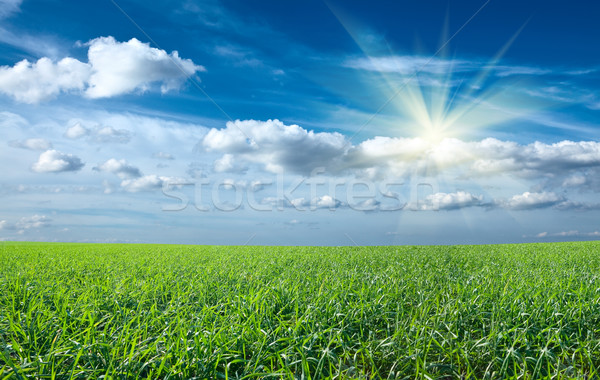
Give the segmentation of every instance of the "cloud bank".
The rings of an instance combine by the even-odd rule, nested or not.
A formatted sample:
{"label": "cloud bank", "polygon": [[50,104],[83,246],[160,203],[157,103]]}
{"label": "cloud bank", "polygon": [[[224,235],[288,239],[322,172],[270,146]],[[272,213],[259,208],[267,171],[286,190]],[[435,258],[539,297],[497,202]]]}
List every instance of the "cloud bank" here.
{"label": "cloud bank", "polygon": [[[455,138],[447,138],[438,143],[433,143],[422,138],[374,137],[354,145],[343,135],[336,133],[309,131],[297,125],[287,125],[278,120],[258,121],[252,120],[229,122],[224,129],[211,129],[200,142],[207,152],[216,152],[224,154],[213,163],[216,172],[236,171],[249,165],[257,165],[260,169],[272,172],[284,171],[297,174],[308,175],[320,170],[329,175],[353,175],[366,178],[399,177],[423,173],[434,176],[442,172],[450,174],[459,179],[467,179],[504,176],[514,176],[529,179],[561,179],[556,186],[565,181],[570,184],[587,183],[585,172],[600,168],[600,143],[593,141],[562,141],[551,144],[536,142],[524,145],[514,142],[489,138],[479,141],[465,141]],[[514,199],[508,202],[516,207],[521,207],[522,199]],[[531,202],[534,195],[530,194],[526,201]],[[553,198],[544,201],[559,201]]]}

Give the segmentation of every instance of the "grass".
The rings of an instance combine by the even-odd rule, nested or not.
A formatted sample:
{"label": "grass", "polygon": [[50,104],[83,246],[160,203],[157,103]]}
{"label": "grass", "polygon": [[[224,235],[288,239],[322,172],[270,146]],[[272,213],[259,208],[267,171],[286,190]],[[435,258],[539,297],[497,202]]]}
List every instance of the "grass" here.
{"label": "grass", "polygon": [[199,246],[6,243],[0,250],[0,379],[49,378],[176,378],[246,379],[267,378],[418,378],[463,379],[500,378],[598,378],[600,366],[600,242],[578,243],[432,247],[217,247]]}

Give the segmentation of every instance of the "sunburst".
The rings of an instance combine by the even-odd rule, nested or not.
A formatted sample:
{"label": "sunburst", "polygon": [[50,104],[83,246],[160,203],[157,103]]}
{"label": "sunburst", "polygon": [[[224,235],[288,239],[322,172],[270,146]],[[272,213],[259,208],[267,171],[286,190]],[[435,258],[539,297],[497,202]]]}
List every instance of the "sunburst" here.
{"label": "sunburst", "polygon": [[[374,45],[372,39],[364,38],[365,27],[339,9],[331,6],[332,11],[372,64],[372,71],[380,74],[384,84],[383,91],[388,100],[385,104],[394,108],[400,119],[396,134],[404,136],[419,137],[435,145],[447,138],[467,138],[480,134],[484,128],[505,124],[510,121],[527,116],[546,107],[542,102],[533,100],[521,91],[525,83],[523,77],[498,76],[498,63],[525,27],[526,23],[514,33],[495,55],[486,62],[479,60],[458,60],[445,58],[449,39],[442,35],[442,46],[433,56],[396,54],[388,43],[388,53],[382,57],[380,47]],[[406,60],[412,61],[412,66],[406,68]]]}

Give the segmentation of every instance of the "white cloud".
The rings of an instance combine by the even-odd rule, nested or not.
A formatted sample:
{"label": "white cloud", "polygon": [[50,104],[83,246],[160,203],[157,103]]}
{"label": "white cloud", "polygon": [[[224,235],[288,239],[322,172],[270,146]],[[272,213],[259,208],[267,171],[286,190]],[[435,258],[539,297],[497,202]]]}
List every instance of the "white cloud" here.
{"label": "white cloud", "polygon": [[187,77],[205,69],[201,66],[195,65],[190,59],[180,59],[177,50],[168,55],[166,51],[150,47],[149,43],[144,43],[134,38],[126,42],[118,42],[112,37],[100,37],[89,42],[88,59],[93,69],[86,92],[87,96],[93,98],[109,97],[132,92],[136,90],[147,90],[152,82],[160,82],[162,93],[178,88]]}
{"label": "white cloud", "polygon": [[216,46],[214,50],[217,55],[230,59],[234,61],[235,65],[240,66],[259,67],[264,65],[262,61],[252,56],[251,52],[235,46],[231,45],[219,45],[221,46]]}
{"label": "white cloud", "polygon": [[308,207],[312,209],[335,209],[340,207],[344,204],[342,202],[329,195],[313,197],[311,201],[305,198],[296,198],[289,201],[290,204],[295,208],[301,210]]}
{"label": "white cloud", "polygon": [[424,210],[452,210],[470,207],[480,206],[484,205],[482,195],[477,196],[465,191],[459,191],[454,193],[447,193],[439,192],[434,194],[428,195],[422,204],[413,205],[413,209]]}
{"label": "white cloud", "polygon": [[282,170],[305,175],[322,166],[328,174],[339,174],[348,173],[375,178],[389,176],[399,177],[417,172],[426,171],[434,175],[442,171],[454,171],[456,176],[462,178],[513,175],[526,178],[567,177],[578,171],[590,168],[600,168],[600,143],[593,141],[563,141],[552,144],[536,142],[527,145],[490,138],[479,141],[465,141],[455,138],[448,138],[436,143],[419,138],[374,137],[353,146],[342,134],[325,132],[317,133],[304,129],[296,125],[286,125],[278,120],[259,121],[251,120],[239,121],[228,123],[225,129],[211,129],[200,143],[207,151],[225,153],[213,163],[215,171],[234,171],[251,163],[258,164],[268,171],[276,172]]}
{"label": "white cloud", "polygon": [[579,211],[585,211],[600,210],[600,203],[593,203],[574,201],[568,200],[564,200],[553,207],[557,209],[566,211],[570,210]]}
{"label": "white cloud", "polygon": [[45,139],[39,138],[31,138],[24,140],[14,140],[9,142],[8,145],[12,147],[33,150],[48,150],[52,148],[52,143]]}
{"label": "white cloud", "polygon": [[22,217],[16,224],[17,229],[26,229],[46,227],[50,225],[51,219],[46,216],[42,215],[37,215],[37,214],[30,217]]}
{"label": "white cloud", "polygon": [[15,229],[15,227],[12,223],[11,225],[7,220],[0,220],[0,230],[8,230]]}
{"label": "white cloud", "polygon": [[242,180],[236,180],[230,178],[222,180],[220,183],[225,190],[229,190],[234,189],[240,190],[244,189],[250,191],[256,192],[264,189],[265,184],[266,185],[270,183],[263,182],[259,180],[250,181]]}
{"label": "white cloud", "polygon": [[41,228],[50,226],[51,219],[44,215],[36,215],[38,214],[28,217],[23,217],[19,219],[16,223],[11,223],[6,220],[0,220],[0,230],[20,230],[19,233],[23,233],[25,229],[26,230],[34,228]]}
{"label": "white cloud", "polygon": [[468,71],[476,69],[479,65],[463,60],[449,60],[420,56],[383,56],[381,57],[374,57],[353,59],[345,62],[344,66],[351,68],[370,71],[397,73],[404,75],[411,75],[418,71],[423,72],[440,74],[447,73],[451,68],[453,72]]}
{"label": "white cloud", "polygon": [[289,199],[286,197],[273,197],[269,196],[262,199],[259,203],[266,205],[270,205],[274,207],[285,207],[294,208],[299,211],[323,209],[328,209],[333,210],[347,205],[346,204],[335,198],[329,195],[325,195],[321,196],[317,196],[311,199],[308,199],[304,197]]}
{"label": "white cloud", "polygon": [[122,129],[116,129],[108,126],[98,128],[93,134],[92,138],[95,142],[102,143],[125,143],[129,142],[131,138],[131,134],[128,130]]}
{"label": "white cloud", "polygon": [[[211,129],[201,143],[207,151],[217,151],[236,156],[236,159],[262,164],[267,171],[275,172],[286,169],[302,173],[309,173],[317,167],[330,165],[343,156],[346,145],[345,137],[338,133],[317,133],[303,129],[297,125],[286,125],[278,120],[259,121],[251,120],[242,121],[238,120],[234,122],[228,122],[225,129]],[[221,169],[228,168],[228,163],[233,161],[234,157],[225,156],[215,164]]]}
{"label": "white cloud", "polygon": [[[162,188],[165,183],[181,184],[189,182],[184,179],[176,177],[161,176],[154,174],[144,176],[140,169],[130,164],[124,159],[119,160],[112,158],[93,168],[93,170],[112,173],[122,179],[120,187],[128,192],[133,192],[150,191]],[[108,194],[112,193],[116,190],[113,185],[107,181],[103,181],[104,193]]]}
{"label": "white cloud", "polygon": [[[561,103],[581,104],[592,110],[598,110],[600,107],[600,99],[597,94],[597,91],[591,90],[587,88],[582,88],[573,83],[564,82],[559,85],[561,86],[552,85],[535,89],[530,89],[525,91],[528,95],[539,98]],[[584,75],[597,71],[597,69],[589,69],[591,70],[580,71],[580,74],[576,72],[571,72],[571,75]]]}
{"label": "white cloud", "polygon": [[64,135],[66,137],[70,139],[76,139],[89,135],[90,131],[90,130],[84,127],[79,123],[77,123],[72,126],[68,128]]}
{"label": "white cloud", "polygon": [[[443,74],[450,72],[456,73],[467,72],[478,72],[487,70],[499,77],[506,77],[516,75],[524,75],[535,76],[546,75],[560,72],[556,70],[534,66],[499,64],[491,64],[484,60],[478,59],[473,60],[457,59],[447,59],[432,57],[413,55],[392,55],[386,56],[350,59],[343,63],[345,67],[361,70],[391,73],[397,73],[403,75],[411,75],[416,73]],[[580,75],[575,72],[563,72],[561,73],[567,75]]]}
{"label": "white cloud", "polygon": [[67,57],[55,63],[47,57],[43,57],[34,63],[24,60],[19,62],[12,67],[4,66],[0,67],[0,92],[13,97],[19,102],[30,103],[38,103],[42,101],[50,99],[62,92],[70,92],[76,90],[80,91],[84,89],[91,72],[90,66],[75,59]]}
{"label": "white cloud", "polygon": [[555,237],[600,237],[600,231],[586,232],[581,232],[577,230],[572,230],[568,231],[563,231],[555,233],[542,232],[534,236],[538,238]]}
{"label": "white cloud", "polygon": [[124,179],[137,178],[141,176],[141,173],[139,169],[129,164],[123,159],[119,160],[112,158],[92,169],[99,171],[111,172],[119,177],[119,178]]}
{"label": "white cloud", "polygon": [[[358,211],[363,211],[368,212],[373,211],[377,211],[381,205],[381,202],[374,198],[369,198],[364,200],[356,202],[353,200],[349,200],[348,205],[351,209]],[[385,208],[384,210],[381,211],[385,211]]]}
{"label": "white cloud", "polygon": [[587,181],[586,177],[582,175],[578,174],[573,174],[575,175],[570,176],[563,181],[562,186],[565,187],[578,187],[585,184]]}
{"label": "white cloud", "polygon": [[247,166],[241,165],[233,154],[225,154],[220,158],[216,160],[213,165],[213,171],[217,172],[243,173],[248,169]]}
{"label": "white cloud", "polygon": [[149,43],[143,43],[134,38],[126,42],[118,42],[111,36],[97,38],[88,42],[88,63],[67,57],[56,62],[47,57],[40,58],[37,62],[21,61],[12,66],[0,66],[0,92],[10,96],[20,102],[29,103],[36,103],[53,98],[62,93],[81,93],[90,98],[100,98],[116,96],[137,91],[146,91],[155,83],[160,83],[162,93],[178,89],[187,78],[204,68],[195,64],[190,59],[181,59],[175,50],[170,55],[166,51],[150,47]]}
{"label": "white cloud", "polygon": [[64,135],[66,137],[70,139],[78,139],[84,137],[88,137],[89,141],[96,143],[128,143],[131,139],[131,132],[124,129],[117,129],[110,126],[98,126],[94,128],[87,128],[81,125],[81,123],[76,123],[68,128]]}
{"label": "white cloud", "polygon": [[497,202],[503,207],[514,210],[526,210],[550,207],[558,204],[564,201],[564,198],[552,192],[546,192],[536,193],[526,192],[522,194],[515,195],[507,201],[503,201]]}
{"label": "white cloud", "polygon": [[311,204],[313,206],[319,208],[335,208],[340,207],[342,203],[338,200],[334,198],[329,195],[322,195],[324,196],[314,198]]}
{"label": "white cloud", "polygon": [[41,154],[37,162],[32,165],[32,170],[39,173],[56,172],[77,171],[81,169],[84,165],[78,157],[70,154],[65,154],[55,150],[48,150]]}
{"label": "white cloud", "polygon": [[186,182],[188,182],[180,178],[163,176],[160,176],[152,174],[137,178],[124,180],[120,183],[122,188],[129,192],[133,192],[150,191],[162,188],[164,184],[172,183],[179,184]]}

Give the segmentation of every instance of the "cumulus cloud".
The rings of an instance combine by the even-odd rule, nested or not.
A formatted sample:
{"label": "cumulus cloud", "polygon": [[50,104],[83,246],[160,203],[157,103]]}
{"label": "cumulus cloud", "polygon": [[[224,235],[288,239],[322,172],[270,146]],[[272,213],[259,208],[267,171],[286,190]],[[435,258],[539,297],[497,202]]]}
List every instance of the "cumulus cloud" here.
{"label": "cumulus cloud", "polygon": [[98,126],[94,128],[87,128],[81,125],[81,123],[76,123],[67,129],[64,136],[70,139],[78,139],[86,136],[90,142],[101,143],[128,143],[131,139],[131,132],[124,129],[117,129],[110,126]]}
{"label": "cumulus cloud", "polygon": [[445,139],[439,143],[433,144],[417,138],[401,138],[375,137],[360,144],[350,153],[356,156],[355,161],[370,166],[384,165],[390,168],[401,168],[408,163],[413,167],[423,167],[429,164],[440,170],[465,166],[463,176],[481,176],[500,175],[510,173],[524,177],[541,177],[550,174],[564,173],[583,168],[600,166],[600,143],[591,141],[582,141],[578,142],[564,141],[552,144],[537,142],[526,145],[489,138],[479,141],[464,142],[458,139]]}
{"label": "cumulus cloud", "polygon": [[434,194],[428,195],[422,203],[411,204],[409,208],[413,210],[454,210],[469,207],[484,206],[483,196],[479,195],[479,196],[463,191],[460,191],[452,193],[447,193],[439,192]]}
{"label": "cumulus cloud", "polygon": [[[204,70],[203,66],[198,66],[188,59],[181,59],[175,50],[169,55],[166,51],[150,47],[149,43],[144,43],[134,38],[126,42],[118,42],[111,36],[97,38],[89,42],[88,59],[92,69],[92,73],[89,79],[86,95],[91,98],[109,97],[132,92],[136,90],[146,91],[150,84],[159,82],[163,93],[178,88],[187,77]],[[114,62],[119,62],[118,66]]]}
{"label": "cumulus cloud", "polygon": [[24,140],[14,140],[9,142],[8,145],[15,148],[19,148],[33,150],[48,150],[52,148],[52,143],[45,139],[39,138],[32,138]]}
{"label": "cumulus cloud", "polygon": [[331,165],[344,155],[346,144],[344,136],[338,133],[317,133],[303,129],[297,125],[286,125],[278,120],[259,121],[251,120],[241,121],[228,122],[225,129],[211,129],[203,139],[202,144],[207,151],[222,152],[229,154],[216,163],[217,168],[223,171],[232,167],[231,163],[235,159],[262,164],[267,171],[276,172],[286,169],[305,174],[309,173],[317,167]]}
{"label": "cumulus cloud", "polygon": [[124,180],[120,183],[122,188],[129,192],[133,192],[150,191],[163,188],[162,187],[166,184],[172,183],[179,184],[186,182],[186,181],[180,178],[163,176],[153,175],[148,175],[137,178]]}
{"label": "cumulus cloud", "polygon": [[213,170],[216,172],[242,173],[248,169],[247,166],[241,165],[240,163],[233,154],[225,154],[220,158],[216,160],[213,165]]}
{"label": "cumulus cloud", "polygon": [[311,199],[307,199],[303,197],[289,200],[290,201],[285,203],[299,210],[302,210],[306,208],[309,208],[313,210],[318,209],[335,209],[340,207],[344,205],[342,202],[335,198],[330,195],[325,195],[321,196],[318,196]]}
{"label": "cumulus cloud", "polygon": [[100,143],[125,143],[129,142],[131,138],[131,134],[128,130],[122,129],[116,129],[109,126],[100,127],[93,132],[91,136],[93,141]]}
{"label": "cumulus cloud", "polygon": [[16,223],[12,223],[6,220],[0,220],[0,230],[20,230],[22,231],[34,228],[41,228],[50,226],[52,220],[48,217],[44,215],[36,215],[38,214],[28,217],[23,217],[19,219]]}
{"label": "cumulus cloud", "polygon": [[269,205],[275,207],[283,207],[294,208],[299,211],[323,209],[328,209],[332,210],[346,206],[346,204],[330,195],[312,197],[312,199],[303,197],[294,198],[290,199],[286,197],[264,197],[260,203],[265,205]]}
{"label": "cumulus cloud", "polygon": [[327,208],[332,209],[340,207],[342,204],[342,202],[336,199],[329,195],[324,195],[322,196],[313,198],[310,203],[311,207],[322,208]]}
{"label": "cumulus cloud", "polygon": [[16,223],[16,227],[20,229],[24,229],[37,228],[46,227],[50,225],[51,219],[44,215],[37,215],[37,214],[30,217],[23,217]]}
{"label": "cumulus cloud", "polygon": [[90,131],[90,130],[84,127],[79,123],[77,123],[72,126],[68,128],[64,135],[66,137],[70,139],[76,139],[89,135]]}
{"label": "cumulus cloud", "polygon": [[112,158],[92,169],[99,171],[109,172],[118,176],[119,178],[124,179],[137,178],[141,176],[141,173],[139,169],[129,164],[123,159],[119,160]]}
{"label": "cumulus cloud", "polygon": [[502,207],[513,210],[526,210],[544,208],[557,205],[564,201],[564,198],[552,192],[545,192],[537,193],[525,192],[525,193],[512,196],[511,198],[506,201],[502,201],[498,202]]}
{"label": "cumulus cloud", "polygon": [[13,97],[17,101],[25,103],[36,103],[53,98],[58,94],[62,92],[70,92],[76,90],[80,91],[84,89],[91,72],[90,65],[68,57],[56,62],[46,57],[42,57],[36,62],[30,62],[26,60],[21,61],[11,67],[7,66],[0,67],[0,92]]}
{"label": "cumulus cloud", "polygon": [[[190,182],[182,178],[175,177],[161,176],[154,174],[144,175],[140,169],[130,164],[124,159],[119,160],[112,158],[92,168],[99,172],[106,172],[114,174],[122,180],[120,184],[121,189],[131,193],[161,189],[166,184],[181,184]],[[107,181],[103,181],[104,193],[109,194],[115,192],[115,187]]]}
{"label": "cumulus cloud", "polygon": [[39,173],[43,173],[54,172],[54,173],[80,170],[84,165],[79,158],[71,154],[62,153],[56,150],[48,150],[41,154],[37,162],[32,165],[32,170]]}
{"label": "cumulus cloud", "polygon": [[90,98],[100,98],[111,97],[138,91],[145,92],[158,82],[162,93],[178,89],[187,78],[205,69],[189,60],[180,58],[176,50],[171,53],[155,48],[134,38],[125,42],[118,42],[111,36],[97,38],[88,42],[88,62],[82,62],[76,59],[68,57],[55,61],[45,56],[34,63],[24,59],[13,66],[0,66],[0,91],[20,102],[29,103],[37,103],[53,98],[62,93],[78,93]]}

